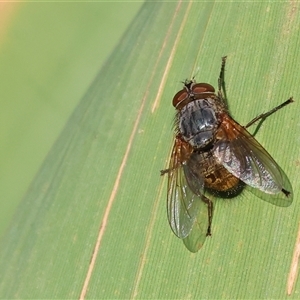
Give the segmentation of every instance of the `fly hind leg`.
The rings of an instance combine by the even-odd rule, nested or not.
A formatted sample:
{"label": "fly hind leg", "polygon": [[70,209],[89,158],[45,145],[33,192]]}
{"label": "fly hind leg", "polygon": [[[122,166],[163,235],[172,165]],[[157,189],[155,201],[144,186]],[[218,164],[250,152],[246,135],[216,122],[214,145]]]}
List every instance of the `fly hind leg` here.
{"label": "fly hind leg", "polygon": [[208,214],[208,226],[206,236],[211,236],[211,228],[213,213],[213,203],[210,199],[203,195],[202,196],[201,198],[203,202],[207,204]]}
{"label": "fly hind leg", "polygon": [[259,115],[250,121],[244,128],[247,128],[254,124],[256,121],[261,120],[262,123],[266,118],[280,109],[293,102],[294,102],[293,97],[290,97],[290,98],[281,104],[279,105],[267,112]]}

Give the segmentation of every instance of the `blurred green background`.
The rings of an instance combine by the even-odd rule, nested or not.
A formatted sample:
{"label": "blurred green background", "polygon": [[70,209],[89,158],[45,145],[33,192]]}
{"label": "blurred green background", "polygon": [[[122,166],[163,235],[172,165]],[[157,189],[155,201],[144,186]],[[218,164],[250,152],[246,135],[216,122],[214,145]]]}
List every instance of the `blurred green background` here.
{"label": "blurred green background", "polygon": [[0,239],[8,227],[13,214],[50,149],[64,126],[70,115],[91,84],[107,58],[114,48],[142,5],[143,1],[137,2],[117,1],[119,2],[33,3],[4,3],[0,4],[1,29],[0,34],[0,100],[1,104],[0,117],[0,146]]}

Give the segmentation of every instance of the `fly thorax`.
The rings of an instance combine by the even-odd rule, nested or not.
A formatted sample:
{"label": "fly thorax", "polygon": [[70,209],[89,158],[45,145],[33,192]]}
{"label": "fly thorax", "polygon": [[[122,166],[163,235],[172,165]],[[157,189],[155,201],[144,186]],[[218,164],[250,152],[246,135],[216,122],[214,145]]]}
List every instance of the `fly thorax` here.
{"label": "fly thorax", "polygon": [[179,129],[185,141],[186,141],[191,145],[196,148],[203,148],[213,140],[215,132],[218,127],[219,123],[215,113],[217,109],[214,103],[214,100],[210,98],[206,99],[200,99],[192,101],[182,108],[179,114]]}

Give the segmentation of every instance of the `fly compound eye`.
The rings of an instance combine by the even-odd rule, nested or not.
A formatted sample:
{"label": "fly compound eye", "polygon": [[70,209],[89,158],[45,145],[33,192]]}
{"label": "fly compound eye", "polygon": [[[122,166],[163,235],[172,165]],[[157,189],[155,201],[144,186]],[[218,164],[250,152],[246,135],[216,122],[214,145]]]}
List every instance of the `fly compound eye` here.
{"label": "fly compound eye", "polygon": [[173,105],[176,109],[180,110],[186,105],[190,102],[191,102],[197,99],[203,99],[209,96],[214,95],[215,91],[214,87],[207,83],[195,83],[191,81],[189,81],[184,83],[184,89],[183,89],[174,95],[173,100]]}
{"label": "fly compound eye", "polygon": [[199,94],[215,93],[215,91],[214,87],[207,83],[196,83],[198,84],[194,84],[191,89],[193,93],[195,96]]}
{"label": "fly compound eye", "polygon": [[182,103],[185,102],[186,98],[187,100],[189,95],[186,89],[184,89],[180,91],[176,93],[176,94],[173,99],[173,103],[172,101],[174,107],[178,109],[182,107],[183,107]]}

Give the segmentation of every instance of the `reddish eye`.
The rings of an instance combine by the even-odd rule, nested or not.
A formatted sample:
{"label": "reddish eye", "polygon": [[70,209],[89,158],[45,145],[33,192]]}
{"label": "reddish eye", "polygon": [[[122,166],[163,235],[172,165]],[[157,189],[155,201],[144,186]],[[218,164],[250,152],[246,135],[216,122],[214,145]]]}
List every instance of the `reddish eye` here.
{"label": "reddish eye", "polygon": [[178,107],[176,106],[188,97],[188,93],[187,93],[186,89],[184,89],[180,91],[176,93],[176,94],[173,99],[173,103],[172,101],[174,107]]}
{"label": "reddish eye", "polygon": [[209,84],[205,83],[197,83],[192,86],[192,90],[195,95],[200,94],[207,92],[209,92],[214,93],[215,91],[214,87]]}

